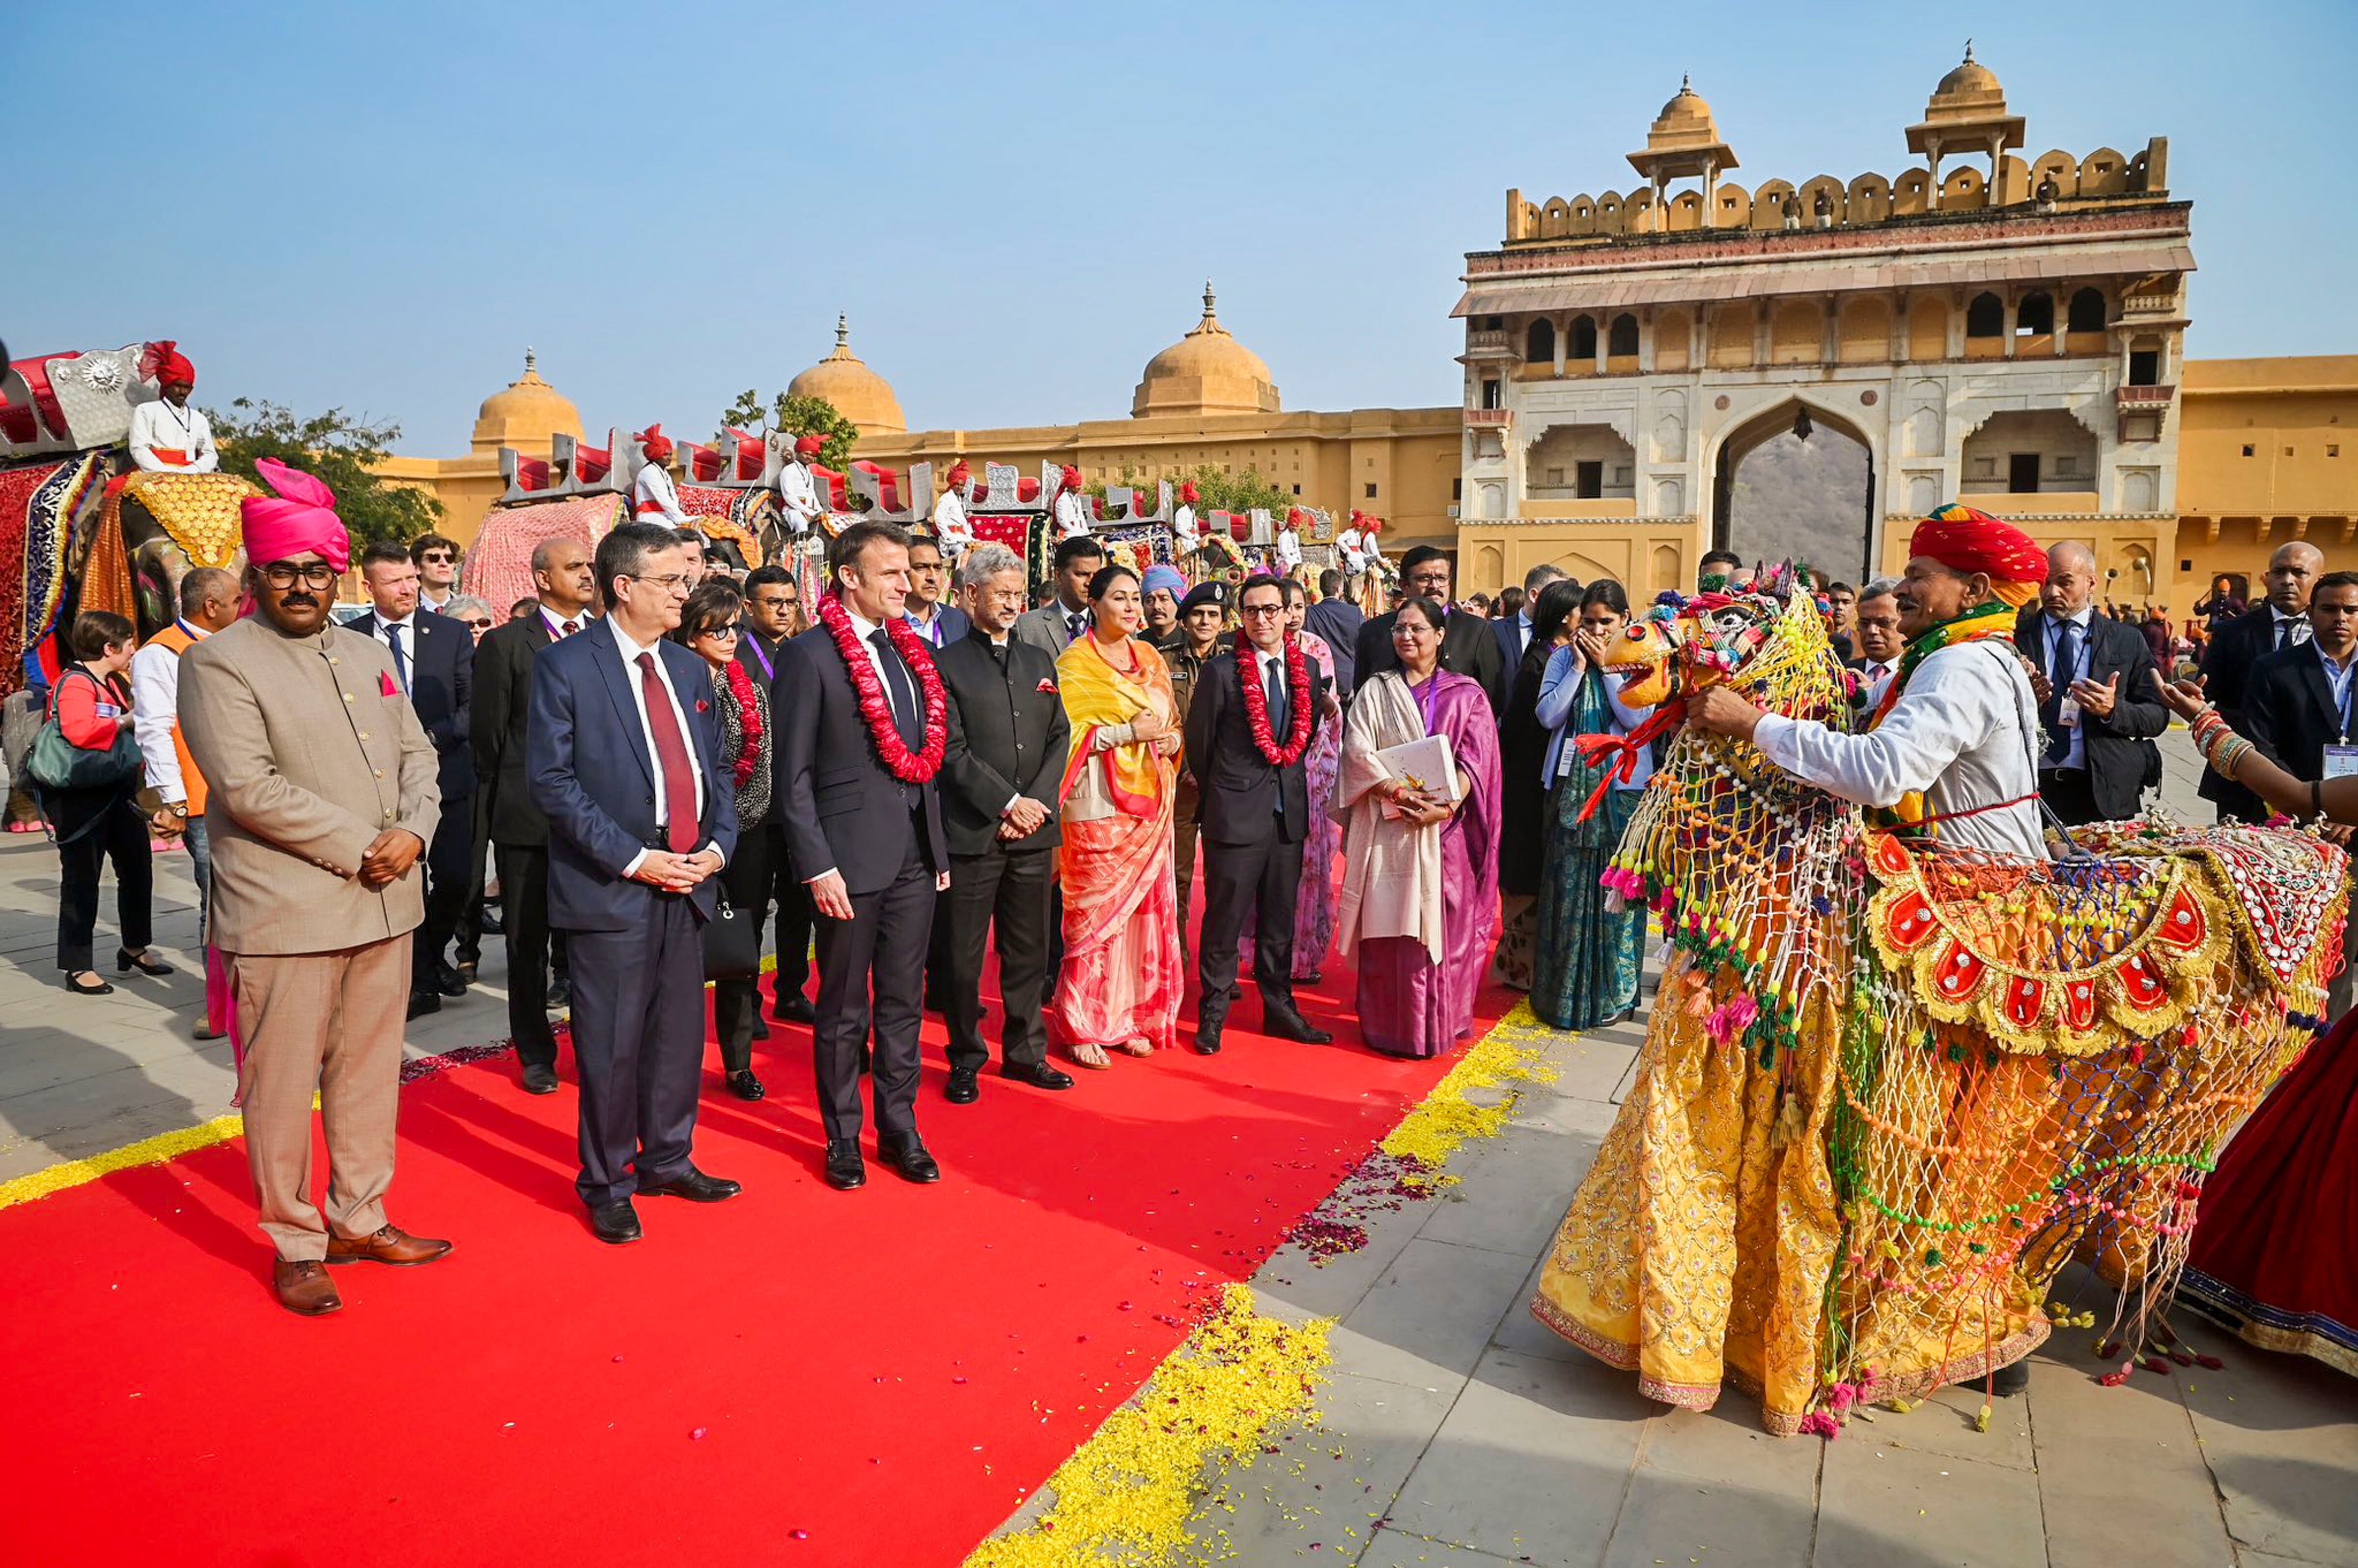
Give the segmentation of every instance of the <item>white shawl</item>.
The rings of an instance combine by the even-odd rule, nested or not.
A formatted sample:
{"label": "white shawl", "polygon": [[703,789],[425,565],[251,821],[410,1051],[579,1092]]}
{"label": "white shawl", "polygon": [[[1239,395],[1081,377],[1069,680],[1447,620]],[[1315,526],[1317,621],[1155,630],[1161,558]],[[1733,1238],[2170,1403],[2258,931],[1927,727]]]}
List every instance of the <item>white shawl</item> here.
{"label": "white shawl", "polygon": [[1426,732],[1414,696],[1399,672],[1388,670],[1360,687],[1349,708],[1332,813],[1345,827],[1346,875],[1338,907],[1337,948],[1347,957],[1359,939],[1403,936],[1419,940],[1434,964],[1443,962],[1444,948],[1442,846],[1445,822],[1419,827],[1402,818],[1386,818],[1381,799],[1369,792],[1390,777],[1375,752],[1422,738]]}

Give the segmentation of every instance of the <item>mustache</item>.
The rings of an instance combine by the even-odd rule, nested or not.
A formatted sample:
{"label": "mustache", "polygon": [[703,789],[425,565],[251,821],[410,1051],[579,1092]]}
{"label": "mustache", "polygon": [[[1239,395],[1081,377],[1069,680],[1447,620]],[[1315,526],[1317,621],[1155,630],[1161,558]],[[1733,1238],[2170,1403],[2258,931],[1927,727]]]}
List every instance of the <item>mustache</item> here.
{"label": "mustache", "polygon": [[280,601],[283,607],[316,607],[319,601],[314,596],[302,593],[292,593],[284,597]]}

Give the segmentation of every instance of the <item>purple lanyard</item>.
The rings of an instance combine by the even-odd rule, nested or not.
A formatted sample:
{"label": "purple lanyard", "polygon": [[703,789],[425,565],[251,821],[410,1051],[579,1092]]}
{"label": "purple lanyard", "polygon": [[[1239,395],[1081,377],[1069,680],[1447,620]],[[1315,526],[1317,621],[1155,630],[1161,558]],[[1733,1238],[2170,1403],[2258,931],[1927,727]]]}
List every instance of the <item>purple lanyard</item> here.
{"label": "purple lanyard", "polygon": [[1422,716],[1425,734],[1431,737],[1435,731],[1439,669],[1438,665],[1417,695]]}
{"label": "purple lanyard", "polygon": [[758,633],[748,633],[749,645],[763,669],[765,681],[774,683],[774,671],[773,662],[763,647]]}

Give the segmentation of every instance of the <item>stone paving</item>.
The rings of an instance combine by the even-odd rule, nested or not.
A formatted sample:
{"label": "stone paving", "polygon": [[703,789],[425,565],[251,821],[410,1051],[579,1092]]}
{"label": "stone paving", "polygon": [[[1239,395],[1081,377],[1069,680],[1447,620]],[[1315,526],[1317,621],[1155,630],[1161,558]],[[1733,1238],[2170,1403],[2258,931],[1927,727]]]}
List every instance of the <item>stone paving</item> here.
{"label": "stone paving", "polygon": [[[1337,1320],[1320,1430],[1302,1433],[1206,1497],[1198,1540],[1241,1563],[1323,1563],[1388,1568],[1510,1564],[1851,1568],[2269,1568],[2358,1563],[2358,1383],[2303,1359],[2269,1355],[2191,1325],[2196,1342],[2228,1364],[2100,1388],[2082,1335],[2061,1335],[2036,1361],[2028,1395],[2000,1402],[1991,1432],[1974,1431],[1978,1392],[1952,1391],[1905,1416],[1878,1411],[1834,1442],[1767,1437],[1741,1395],[1706,1414],[1667,1411],[1638,1398],[1633,1382],[1556,1339],[1527,1314],[1539,1260],[1628,1084],[1642,1031],[1635,1023],[1552,1044],[1556,1082],[1527,1090],[1504,1134],[1466,1146],[1450,1166],[1463,1180],[1438,1199],[1367,1218],[1368,1246],[1322,1266],[1293,1249],[1274,1256],[1254,1281],[1266,1312]],[[0,851],[0,1180],[224,1114],[231,1087],[228,1044],[190,1040],[202,992],[185,855],[158,855],[157,946],[183,972],[165,979],[118,977],[111,998],[66,995],[53,966],[56,854],[38,836],[5,836]],[[487,942],[481,984],[407,1031],[412,1054],[430,1054],[505,1034],[497,938]],[[2182,734],[2170,737],[2168,804],[2186,820],[2203,819]],[[112,893],[102,906],[100,953],[113,953]]]}

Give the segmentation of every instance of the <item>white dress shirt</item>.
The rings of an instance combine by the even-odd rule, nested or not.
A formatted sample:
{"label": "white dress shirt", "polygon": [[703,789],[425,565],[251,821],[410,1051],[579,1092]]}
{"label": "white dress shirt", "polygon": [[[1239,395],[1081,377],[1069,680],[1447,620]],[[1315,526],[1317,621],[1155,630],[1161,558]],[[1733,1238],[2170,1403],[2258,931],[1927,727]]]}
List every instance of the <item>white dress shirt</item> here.
{"label": "white dress shirt", "polygon": [[[2058,769],[2086,769],[2082,718],[2070,694],[2071,683],[2085,676],[2090,668],[2092,629],[2094,614],[2092,604],[2069,616],[2059,619],[2050,613],[2040,616],[2042,664],[2062,701],[2072,704],[2065,728],[2068,737],[2067,751],[2054,765]],[[2064,624],[2073,626],[2072,665],[2059,680],[2054,677],[2055,665]],[[2041,763],[2046,763],[2045,751],[2042,747]]]}
{"label": "white dress shirt", "polygon": [[1870,713],[1879,705],[1898,667],[1897,660],[1879,660],[1868,657],[1862,659],[1858,672],[1863,687],[1866,710]]}
{"label": "white dress shirt", "polygon": [[1073,491],[1060,492],[1055,500],[1053,511],[1060,540],[1087,535],[1092,533],[1087,499],[1082,492]]}
{"label": "white dress shirt", "polygon": [[587,611],[580,611],[569,618],[558,616],[543,604],[537,609],[552,642],[579,633],[590,623],[590,618]]}
{"label": "white dress shirt", "polygon": [[[220,461],[207,417],[194,407],[176,407],[161,397],[133,406],[127,440],[134,464],[145,471],[217,472]],[[183,452],[186,460],[178,464],[155,455],[157,448]]]}
{"label": "white dress shirt", "polygon": [[936,499],[932,516],[934,535],[946,557],[954,565],[975,541],[964,502],[955,490],[946,490]]}
{"label": "white dress shirt", "polygon": [[821,515],[823,509],[818,500],[813,474],[809,467],[798,460],[785,463],[781,469],[777,483],[783,507],[786,514],[791,532],[797,535],[806,533]]}
{"label": "white dress shirt", "polygon": [[1923,792],[1937,821],[1937,837],[1943,844],[2030,860],[2046,860],[2033,761],[2044,745],[2035,698],[2010,642],[1952,644],[1924,658],[1883,722],[1867,734],[1843,734],[1818,723],[1769,715],[1760,719],[1754,742],[1771,762],[1839,796],[1869,806],[1891,807],[1911,792]]}
{"label": "white dress shirt", "polygon": [[370,635],[391,649],[395,643],[388,630],[397,628],[400,633],[399,645],[401,656],[397,664],[397,671],[403,682],[405,694],[410,693],[414,687],[415,667],[417,656],[416,611],[397,621],[388,621],[379,612],[373,611],[366,617],[366,628]]}
{"label": "white dress shirt", "polygon": [[[152,643],[137,650],[130,664],[130,676],[134,699],[135,730],[144,759],[146,782],[166,804],[183,802],[189,795],[172,736],[177,719],[177,697],[179,653],[175,649]],[[177,622],[183,632],[199,641],[211,633],[181,618]]]}
{"label": "white dress shirt", "polygon": [[2266,651],[2306,644],[2311,641],[2314,627],[2306,614],[2288,615],[2270,604],[2272,620],[2269,647]]}
{"label": "white dress shirt", "polygon": [[668,470],[660,463],[649,461],[641,468],[633,484],[633,518],[640,521],[649,521],[658,518],[674,528],[695,526],[680,508],[676,490]]}
{"label": "white dress shirt", "polygon": [[[611,633],[624,667],[626,687],[630,690],[641,725],[654,796],[654,819],[659,827],[670,823],[669,804],[663,768],[649,719],[642,672],[636,662],[642,654],[652,654],[658,679],[669,699],[696,785],[695,820],[700,822],[705,802],[706,784],[687,719],[658,644],[638,645],[611,618],[605,622]],[[633,875],[645,860],[648,850],[641,849],[623,869],[624,878]],[[718,846],[708,841],[695,853],[709,849],[719,854]]]}
{"label": "white dress shirt", "polygon": [[447,605],[459,594],[455,587],[442,594],[438,600],[435,597],[432,589],[421,587],[419,598],[419,609],[439,614],[447,614]]}
{"label": "white dress shirt", "polygon": [[[869,621],[853,611],[847,601],[844,609],[859,644],[864,652],[886,697],[888,712],[892,710],[896,687],[881,653],[870,640],[881,624]],[[908,671],[908,697],[914,700],[922,700],[914,671]],[[806,883],[815,882],[837,872],[838,868],[832,865],[805,879]]]}

